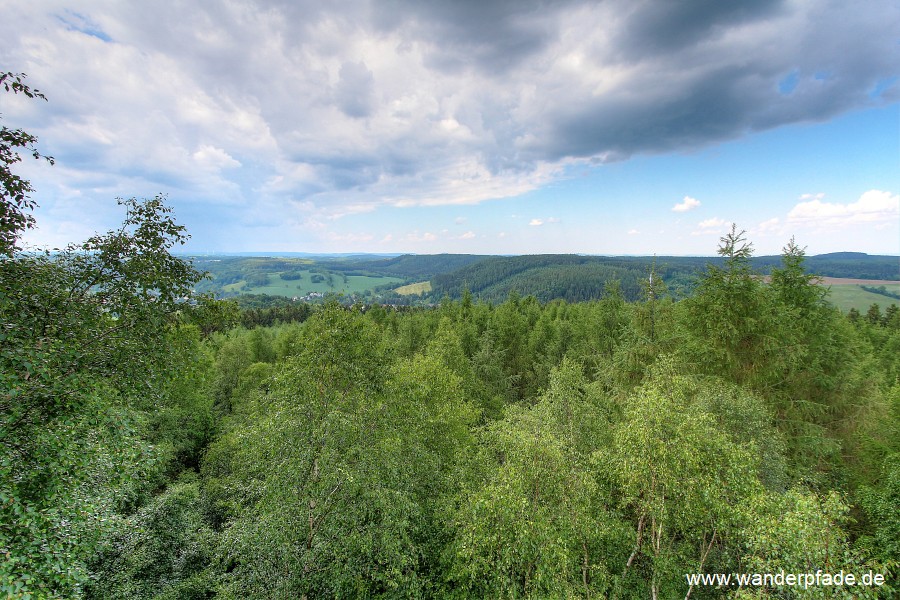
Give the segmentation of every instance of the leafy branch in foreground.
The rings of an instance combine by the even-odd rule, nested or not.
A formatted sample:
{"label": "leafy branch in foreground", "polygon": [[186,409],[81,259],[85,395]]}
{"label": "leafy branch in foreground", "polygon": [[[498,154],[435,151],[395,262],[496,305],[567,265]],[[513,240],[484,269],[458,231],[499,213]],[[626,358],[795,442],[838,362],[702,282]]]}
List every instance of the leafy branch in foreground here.
{"label": "leafy branch in foreground", "polygon": [[[22,153],[30,154],[36,159],[43,158],[53,165],[55,160],[49,156],[44,156],[36,149],[37,137],[20,129],[11,129],[3,125],[0,129],[0,253],[9,255],[16,250],[16,239],[23,230],[34,226],[34,217],[27,213],[36,207],[36,202],[28,195],[34,191],[31,182],[12,172],[12,165],[22,161]],[[29,98],[46,100],[45,95],[36,89],[32,89],[24,83],[26,75],[22,73],[0,72],[0,86],[6,92],[23,95]]]}
{"label": "leafy branch in foreground", "polygon": [[125,501],[132,490],[147,485],[158,458],[143,423],[163,413],[174,400],[166,395],[173,375],[191,367],[191,352],[178,352],[175,325],[200,274],[168,251],[188,238],[182,226],[176,224],[162,195],[148,200],[119,200],[129,211],[122,227],[55,254],[13,254],[0,262],[0,387],[5,391],[0,398],[0,550],[7,557],[0,569],[0,591],[15,596],[28,592],[40,597],[75,597],[86,576],[82,566],[107,516]]}

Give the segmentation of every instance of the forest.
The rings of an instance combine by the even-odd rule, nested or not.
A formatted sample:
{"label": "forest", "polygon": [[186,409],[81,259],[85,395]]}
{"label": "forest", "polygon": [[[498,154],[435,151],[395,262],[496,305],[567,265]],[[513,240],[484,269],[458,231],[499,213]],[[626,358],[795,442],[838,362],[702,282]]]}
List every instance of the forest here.
{"label": "forest", "polygon": [[[4,129],[0,242],[0,591],[7,598],[168,599],[331,598],[896,598],[900,536],[900,310],[892,308],[846,315],[833,308],[807,268],[804,249],[791,239],[766,280],[754,266],[752,243],[734,226],[685,298],[674,299],[660,276],[641,277],[632,302],[614,277],[607,281],[601,298],[585,302],[546,301],[511,290],[502,301],[477,300],[468,289],[429,308],[326,302],[315,306],[247,309],[194,291],[204,274],[172,252],[188,239],[164,196],[122,200],[123,226],[53,253],[22,250],[21,235],[33,223],[30,185],[9,170],[19,151],[40,156],[27,133]],[[808,573],[876,575],[877,585],[798,585],[773,582],[744,586],[699,584],[690,574]],[[18,93],[38,94],[9,73],[1,80]]]}
{"label": "forest", "polygon": [[[685,298],[693,292],[699,274],[710,263],[721,267],[722,257],[547,255],[494,256],[453,254],[407,255],[386,258],[374,255],[330,256],[269,256],[183,255],[209,276],[197,284],[195,291],[214,294],[217,298],[235,298],[243,304],[247,295],[296,298],[305,302],[320,301],[327,295],[338,295],[344,304],[365,303],[429,306],[438,303],[445,297],[460,301],[467,290],[474,298],[501,304],[513,289],[522,296],[532,295],[541,302],[562,299],[572,303],[603,298],[606,282],[617,280],[627,302],[638,300],[641,294],[641,280],[646,278],[651,268],[665,283],[673,299]],[[864,298],[852,298],[849,304],[863,311],[881,295],[895,299],[900,290],[894,281],[888,290],[875,286],[898,278],[898,257],[845,252],[806,257],[809,269],[821,276],[868,280],[872,285],[860,285],[858,290],[871,292]],[[780,263],[780,256],[751,257],[751,265],[764,277]],[[404,293],[401,284],[414,284],[422,292]]]}

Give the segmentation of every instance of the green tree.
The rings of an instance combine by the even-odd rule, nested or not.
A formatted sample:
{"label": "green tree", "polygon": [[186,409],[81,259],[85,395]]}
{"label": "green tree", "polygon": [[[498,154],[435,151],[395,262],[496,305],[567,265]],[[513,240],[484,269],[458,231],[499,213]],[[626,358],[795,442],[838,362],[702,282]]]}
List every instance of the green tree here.
{"label": "green tree", "polygon": [[609,415],[603,403],[591,392],[578,364],[566,361],[551,374],[549,390],[531,410],[511,405],[506,418],[489,424],[480,432],[478,452],[473,456],[449,521],[453,524],[453,538],[446,550],[451,593],[458,597],[537,598],[603,597],[611,579],[602,553],[598,551],[599,539],[614,526],[615,519],[607,512],[603,491],[598,488],[589,463],[590,452],[608,433]]}
{"label": "green tree", "polygon": [[771,287],[777,298],[783,305],[795,308],[801,318],[806,317],[813,311],[824,307],[827,289],[819,285],[820,279],[816,276],[807,273],[804,266],[805,260],[805,249],[798,246],[793,236],[786,247],[784,247],[781,256],[782,266],[771,270]]}
{"label": "green tree", "polygon": [[632,518],[634,547],[623,566],[616,596],[627,590],[642,589],[653,597],[674,597],[688,591],[683,578],[684,572],[701,572],[727,541],[731,544],[741,529],[742,516],[737,509],[760,488],[757,478],[759,455],[753,440],[734,439],[720,425],[716,416],[694,401],[699,393],[714,393],[680,375],[674,363],[667,359],[655,367],[647,382],[628,398],[623,418],[615,427],[611,449],[597,453],[597,465],[608,465],[623,510]]}
{"label": "green tree", "polygon": [[440,496],[448,489],[456,454],[477,414],[464,400],[460,379],[437,358],[419,355],[393,363],[375,322],[331,302],[304,324],[299,352],[277,368],[265,391],[261,389],[236,404],[222,437],[211,446],[203,467],[227,528],[219,549],[224,597],[381,597],[421,594],[434,570],[441,527],[434,518]]}
{"label": "green tree", "polygon": [[187,239],[183,227],[176,224],[161,197],[145,200],[120,201],[128,210],[123,227],[54,254],[17,254],[0,262],[0,387],[8,391],[0,398],[0,492],[3,517],[0,521],[0,545],[8,558],[0,569],[0,591],[54,597],[75,597],[84,578],[83,563],[101,528],[102,518],[126,502],[151,474],[154,463],[172,458],[182,449],[189,455],[191,442],[166,442],[168,458],[156,454],[141,418],[146,411],[173,406],[172,372],[193,361],[194,342],[184,340],[185,351],[173,351],[172,331],[200,274],[189,265],[171,255],[168,250]]}
{"label": "green tree", "polygon": [[[870,438],[884,437],[878,433],[885,409],[877,383],[882,375],[891,376],[893,361],[888,361],[878,374],[867,356],[860,336],[836,310],[827,304],[827,289],[821,286],[817,277],[805,272],[805,252],[792,239],[782,252],[781,267],[772,269],[771,285],[765,288],[777,309],[779,319],[770,332],[776,344],[790,360],[770,361],[765,387],[757,386],[770,399],[790,444],[792,453],[807,481],[812,482],[810,467],[839,479],[865,479],[872,476],[866,471],[876,471],[878,462],[863,446],[871,445]],[[877,336],[884,331],[879,328],[866,328],[864,332]],[[845,462],[849,459],[855,468],[847,468]]]}
{"label": "green tree", "polygon": [[215,572],[208,567],[212,562],[217,536],[204,514],[205,498],[195,472],[189,471],[130,515],[114,515],[108,528],[109,532],[102,538],[90,563],[94,576],[85,587],[85,597],[93,599],[126,600],[200,600],[211,597],[215,592]]}
{"label": "green tree", "polygon": [[900,308],[896,304],[892,304],[886,308],[883,318],[883,324],[887,327],[896,331],[900,329]]}
{"label": "green tree", "polygon": [[702,365],[708,373],[718,375],[726,374],[731,380],[763,388],[776,378],[781,367],[778,363],[790,359],[791,355],[780,346],[778,338],[774,333],[779,325],[779,314],[774,304],[767,299],[762,282],[751,266],[752,246],[746,239],[744,230],[739,232],[733,224],[731,232],[721,238],[718,254],[725,259],[722,267],[709,265],[699,283],[695,295],[685,301],[687,326],[693,335],[687,340],[686,351],[694,355],[694,361]]}
{"label": "green tree", "polygon": [[862,540],[863,545],[882,561],[894,565],[895,571],[900,569],[900,510],[900,453],[895,453],[888,456],[884,461],[880,480],[877,485],[863,487],[859,493],[861,505],[871,524],[872,533]]}
{"label": "green tree", "polygon": [[868,324],[872,325],[877,326],[882,324],[882,317],[880,307],[877,303],[873,303],[867,311],[865,319]]}
{"label": "green tree", "polygon": [[[34,219],[30,212],[37,205],[29,195],[34,191],[31,183],[12,171],[12,166],[22,161],[22,153],[32,155],[36,160],[43,157],[36,147],[37,137],[20,129],[10,129],[4,125],[0,130],[0,254],[11,255],[17,250],[17,238],[25,229],[33,227]],[[26,77],[25,73],[0,72],[0,85],[6,93],[21,94],[29,98],[47,100],[39,90],[31,88],[24,83]],[[53,157],[43,156],[51,165],[54,161]]]}
{"label": "green tree", "polygon": [[[831,574],[841,571],[857,575],[872,570],[884,574],[880,568],[866,563],[850,545],[845,527],[849,520],[849,508],[837,493],[833,492],[820,496],[801,489],[793,489],[783,494],[762,494],[747,502],[744,508],[751,516],[743,533],[747,553],[742,557],[745,573],[814,573],[818,570]],[[753,594],[739,594],[734,597],[779,598],[865,598],[892,597],[893,589],[890,581],[886,587],[842,586],[764,586],[757,588]]]}

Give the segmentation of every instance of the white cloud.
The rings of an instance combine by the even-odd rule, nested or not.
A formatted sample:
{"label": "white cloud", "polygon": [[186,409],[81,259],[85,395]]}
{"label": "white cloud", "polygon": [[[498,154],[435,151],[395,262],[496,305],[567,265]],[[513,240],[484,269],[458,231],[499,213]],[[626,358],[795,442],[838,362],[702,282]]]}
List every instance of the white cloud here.
{"label": "white cloud", "polygon": [[429,232],[425,232],[421,234],[417,231],[415,231],[410,233],[405,236],[405,241],[416,243],[427,242],[432,242],[437,240],[439,238],[433,233]]}
{"label": "white cloud", "polygon": [[697,224],[697,228],[692,233],[692,235],[716,234],[721,232],[728,223],[724,220],[718,217],[715,217],[701,221]]}
{"label": "white cloud", "polygon": [[783,234],[783,229],[780,219],[776,217],[774,217],[758,224],[755,229],[752,230],[751,233],[763,236],[775,235],[779,235]]}
{"label": "white cloud", "polygon": [[460,238],[458,239],[464,239],[464,240],[468,239],[472,239],[476,237],[476,234],[472,231],[468,231],[458,237]]}
{"label": "white cloud", "polygon": [[241,163],[232,157],[222,149],[204,143],[192,156],[196,164],[202,168],[217,171],[226,168],[236,168],[241,166]]}
{"label": "white cloud", "polygon": [[719,218],[711,218],[705,220],[698,223],[698,227],[702,229],[708,229],[719,228],[727,223],[724,220]]}
{"label": "white cloud", "polygon": [[671,210],[675,212],[686,212],[693,209],[697,208],[701,205],[700,201],[694,198],[689,196],[685,196],[682,202],[673,206]]}
{"label": "white cloud", "polygon": [[529,223],[530,226],[542,226],[544,223],[543,219],[533,218]]}
{"label": "white cloud", "polygon": [[817,200],[821,200],[825,197],[825,193],[818,193],[814,194],[808,193],[800,195],[799,199],[803,201]]}
{"label": "white cloud", "polygon": [[626,233],[629,235],[636,235],[640,234],[640,231],[636,229],[631,229]]}
{"label": "white cloud", "polygon": [[325,234],[325,238],[330,242],[364,243],[371,241],[375,238],[373,235],[366,233],[349,233],[341,234],[329,231]]}
{"label": "white cloud", "polygon": [[[799,203],[788,213],[787,222],[793,225],[815,228],[837,228],[843,226],[858,224],[870,224],[874,226],[895,223],[900,219],[900,195],[880,190],[871,190],[866,192],[855,202],[847,204],[822,202],[823,195],[818,195],[808,200]],[[802,196],[802,200],[811,196]]]}

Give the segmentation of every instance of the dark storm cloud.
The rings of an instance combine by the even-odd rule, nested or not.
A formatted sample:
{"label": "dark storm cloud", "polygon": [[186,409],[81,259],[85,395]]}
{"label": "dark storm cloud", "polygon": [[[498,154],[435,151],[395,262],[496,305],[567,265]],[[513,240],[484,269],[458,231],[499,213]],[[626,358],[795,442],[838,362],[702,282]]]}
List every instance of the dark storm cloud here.
{"label": "dark storm cloud", "polygon": [[22,126],[33,127],[61,163],[86,171],[120,173],[124,189],[136,179],[181,186],[209,202],[224,196],[254,202],[260,191],[319,205],[339,205],[352,189],[354,206],[394,202],[467,203],[517,194],[545,183],[566,161],[608,162],[639,154],[690,150],[786,124],[826,120],[840,113],[898,101],[900,65],[900,9],[893,0],[867,2],[666,0],[545,1],[533,0],[338,0],[332,3],[281,0],[124,3],[107,0],[11,4],[0,24],[0,62],[29,73],[53,101],[40,109],[11,107]]}
{"label": "dark storm cloud", "polygon": [[605,160],[623,160],[637,153],[654,153],[696,148],[708,143],[732,138],[751,129],[763,95],[757,88],[758,82],[754,72],[743,70],[721,69],[678,89],[676,83],[662,79],[656,88],[650,81],[642,94],[586,99],[581,103],[576,100],[554,108],[552,113],[545,115],[545,130],[537,137],[539,141],[531,148],[540,159],[550,160],[568,157],[587,158],[598,156]]}
{"label": "dark storm cloud", "polygon": [[[466,71],[512,90],[535,87],[537,98],[530,104],[513,99],[476,98],[481,92],[474,89],[470,98],[484,123],[485,134],[478,151],[491,172],[533,168],[535,160],[554,161],[570,158],[622,159],[632,155],[692,149],[790,123],[825,120],[846,111],[896,99],[896,84],[881,98],[873,98],[872,92],[900,73],[898,7],[877,1],[863,9],[845,3],[695,0],[674,2],[667,0],[588,2],[518,2],[504,1],[420,2],[396,0],[379,3],[371,16],[379,29],[401,31],[408,39],[425,42],[424,61],[428,68],[451,75]],[[561,76],[557,70],[556,60],[573,46],[586,47],[583,72]],[[591,88],[593,79],[609,78],[603,71],[627,73],[619,82],[598,94]],[[588,26],[573,28],[568,16],[576,13],[588,19]]]}
{"label": "dark storm cloud", "polygon": [[900,72],[900,21],[896,7],[871,12],[840,4],[803,4],[766,1],[748,3],[644,1],[631,13],[622,2],[622,20],[613,31],[610,53],[595,55],[593,65],[599,69],[612,64],[635,73],[603,94],[586,93],[574,86],[569,97],[548,105],[535,122],[535,135],[520,155],[553,161],[569,157],[624,159],[634,154],[687,150],[786,124],[825,120],[846,111],[898,100],[896,83],[880,98],[874,93]]}
{"label": "dark storm cloud", "polygon": [[629,60],[634,60],[677,51],[723,33],[731,27],[776,16],[784,2],[780,0],[748,0],[740,1],[698,0],[658,1],[635,2],[631,11],[626,3],[620,4],[625,19],[614,37],[614,45],[622,56]]}
{"label": "dark storm cloud", "polygon": [[404,24],[410,26],[408,34],[420,39],[433,41],[434,45],[426,55],[427,64],[436,69],[455,72],[471,68],[487,73],[499,75],[537,55],[556,39],[559,32],[555,22],[556,16],[573,2],[549,2],[537,0],[496,0],[484,2],[476,0],[442,1],[392,0],[379,3],[374,22],[381,28],[392,29]]}

